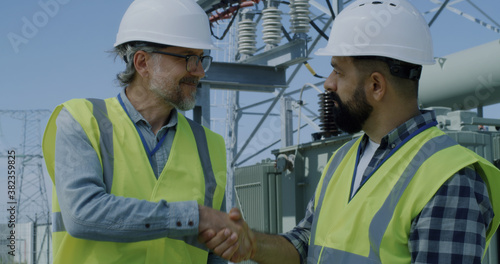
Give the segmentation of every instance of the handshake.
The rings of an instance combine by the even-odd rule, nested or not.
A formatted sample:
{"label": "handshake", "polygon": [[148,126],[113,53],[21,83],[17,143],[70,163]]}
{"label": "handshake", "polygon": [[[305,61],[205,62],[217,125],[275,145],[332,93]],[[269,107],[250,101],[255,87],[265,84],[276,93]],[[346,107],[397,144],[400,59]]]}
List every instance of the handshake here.
{"label": "handshake", "polygon": [[216,254],[227,260],[234,262],[238,262],[252,258],[253,258],[257,248],[256,237],[245,221],[243,220],[240,212],[237,208],[233,208],[228,214],[206,207],[200,205],[199,210],[199,231],[198,240],[205,245]]}

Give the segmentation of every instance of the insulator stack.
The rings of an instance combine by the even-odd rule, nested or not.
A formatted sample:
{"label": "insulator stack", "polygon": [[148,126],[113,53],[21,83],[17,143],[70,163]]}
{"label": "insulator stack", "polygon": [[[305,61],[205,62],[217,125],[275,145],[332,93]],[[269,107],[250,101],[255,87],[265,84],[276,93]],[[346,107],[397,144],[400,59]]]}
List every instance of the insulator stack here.
{"label": "insulator stack", "polygon": [[318,95],[320,100],[319,99],[320,124],[321,132],[324,138],[334,136],[340,134],[340,132],[337,127],[333,117],[333,111],[335,106],[332,94],[331,92],[326,92]]}
{"label": "insulator stack", "polygon": [[296,33],[307,33],[310,27],[309,22],[310,22],[309,13],[310,13],[309,8],[310,7],[309,0],[290,0],[290,21],[291,25],[290,28],[291,32]]}
{"label": "insulator stack", "polygon": [[270,6],[262,11],[263,15],[262,19],[263,21],[262,25],[263,29],[263,42],[267,44],[278,45],[281,41],[281,31],[282,33],[281,26],[282,26],[281,19],[281,11],[276,7]]}
{"label": "insulator stack", "polygon": [[240,54],[251,55],[255,53],[257,49],[256,44],[257,44],[256,37],[257,37],[256,32],[256,23],[250,19],[244,19],[238,23],[238,50]]}

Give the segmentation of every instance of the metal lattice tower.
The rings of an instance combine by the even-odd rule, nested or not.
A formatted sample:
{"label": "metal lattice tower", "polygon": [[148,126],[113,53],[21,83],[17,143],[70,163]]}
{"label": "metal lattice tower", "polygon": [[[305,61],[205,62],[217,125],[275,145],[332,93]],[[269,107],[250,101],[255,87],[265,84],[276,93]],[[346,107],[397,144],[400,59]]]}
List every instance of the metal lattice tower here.
{"label": "metal lattice tower", "polygon": [[22,142],[20,148],[16,153],[16,164],[19,164],[17,170],[17,195],[17,203],[18,207],[16,219],[18,223],[40,221],[46,223],[50,221],[50,210],[43,176],[41,140],[41,118],[51,113],[49,110],[0,110],[0,114],[9,116],[22,122]]}
{"label": "metal lattice tower", "polygon": [[[42,254],[37,249],[45,247],[50,248],[50,237],[51,211],[48,200],[42,164],[43,160],[41,144],[41,119],[51,113],[49,110],[0,110],[0,115],[6,115],[13,119],[21,121],[22,131],[22,137],[20,146],[16,149],[16,198],[17,204],[16,219],[16,223],[24,223],[33,222],[35,227],[32,243],[32,263],[38,263]],[[43,233],[36,231],[37,226],[45,226]],[[42,237],[37,238],[37,235],[42,235]],[[41,246],[36,244],[41,242]],[[43,244],[48,243],[48,245]]]}

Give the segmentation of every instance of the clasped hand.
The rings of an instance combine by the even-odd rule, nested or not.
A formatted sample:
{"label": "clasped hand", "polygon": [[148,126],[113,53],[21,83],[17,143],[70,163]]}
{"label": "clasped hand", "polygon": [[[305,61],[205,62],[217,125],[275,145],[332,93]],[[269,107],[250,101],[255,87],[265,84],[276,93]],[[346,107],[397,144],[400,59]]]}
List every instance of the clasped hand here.
{"label": "clasped hand", "polygon": [[243,219],[240,212],[237,208],[233,208],[228,214],[206,207],[200,205],[200,219],[198,240],[205,245],[216,254],[224,258],[233,262],[238,262],[252,258],[256,250],[256,240],[254,234]]}

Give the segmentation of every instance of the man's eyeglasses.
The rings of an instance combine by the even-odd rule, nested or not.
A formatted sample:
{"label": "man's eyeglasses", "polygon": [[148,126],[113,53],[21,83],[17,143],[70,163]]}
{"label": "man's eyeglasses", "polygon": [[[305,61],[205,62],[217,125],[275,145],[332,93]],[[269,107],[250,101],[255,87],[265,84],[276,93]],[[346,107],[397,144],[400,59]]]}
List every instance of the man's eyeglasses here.
{"label": "man's eyeglasses", "polygon": [[204,72],[207,72],[210,66],[213,59],[212,57],[207,55],[203,56],[193,55],[183,55],[165,52],[159,51],[152,51],[152,53],[156,53],[160,54],[173,56],[181,58],[185,58],[186,62],[186,70],[191,73],[196,71],[199,61],[201,61]]}

